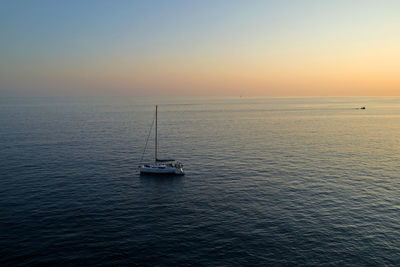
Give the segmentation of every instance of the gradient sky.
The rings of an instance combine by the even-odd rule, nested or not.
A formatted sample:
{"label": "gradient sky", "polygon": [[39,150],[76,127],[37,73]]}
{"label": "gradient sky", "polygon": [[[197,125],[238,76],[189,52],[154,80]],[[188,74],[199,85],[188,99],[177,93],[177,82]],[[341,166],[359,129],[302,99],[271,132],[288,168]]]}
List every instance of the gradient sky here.
{"label": "gradient sky", "polygon": [[114,95],[128,95],[239,96],[361,96],[400,95],[400,1],[369,0],[293,1],[218,0],[210,1],[98,1],[1,0],[0,8],[0,96]]}

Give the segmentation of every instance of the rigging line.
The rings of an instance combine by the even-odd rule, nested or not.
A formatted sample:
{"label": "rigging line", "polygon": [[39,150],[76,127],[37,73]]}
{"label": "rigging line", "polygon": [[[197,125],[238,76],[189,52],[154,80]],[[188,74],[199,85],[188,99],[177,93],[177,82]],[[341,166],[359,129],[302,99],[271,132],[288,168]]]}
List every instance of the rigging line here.
{"label": "rigging line", "polygon": [[148,143],[151,133],[154,123],[155,117],[155,115],[153,115],[153,118],[150,128],[146,141],[145,145],[140,161],[139,166],[142,163],[145,152],[147,148]]}

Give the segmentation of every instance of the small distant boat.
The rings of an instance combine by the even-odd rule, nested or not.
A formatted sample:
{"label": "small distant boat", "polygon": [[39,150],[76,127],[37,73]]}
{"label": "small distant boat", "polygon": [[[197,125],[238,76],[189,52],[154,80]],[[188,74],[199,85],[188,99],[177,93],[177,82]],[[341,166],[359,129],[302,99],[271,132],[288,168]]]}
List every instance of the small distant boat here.
{"label": "small distant boat", "polygon": [[[157,124],[158,107],[156,104],[155,119],[155,159],[154,163],[150,164],[144,164],[139,166],[140,174],[163,174],[184,175],[183,167],[182,163],[173,159],[158,159],[157,153],[158,151],[158,138],[157,129],[158,125]],[[142,161],[147,145],[148,140],[147,138],[144,151],[142,157]],[[151,128],[148,137],[150,136],[152,126]]]}
{"label": "small distant boat", "polygon": [[365,110],[367,108],[364,106],[359,109]]}

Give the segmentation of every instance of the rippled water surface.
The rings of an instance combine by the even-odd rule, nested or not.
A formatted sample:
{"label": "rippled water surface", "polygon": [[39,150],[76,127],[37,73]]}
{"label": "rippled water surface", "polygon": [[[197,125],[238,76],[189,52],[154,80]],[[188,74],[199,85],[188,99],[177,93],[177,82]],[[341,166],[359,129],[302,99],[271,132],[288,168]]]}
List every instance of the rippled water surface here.
{"label": "rippled water surface", "polygon": [[[222,99],[68,98],[11,98],[0,100],[0,265],[24,264],[179,265],[323,265],[400,265],[400,98],[230,98]],[[160,157],[176,157],[185,164],[186,175],[182,177],[139,176],[137,168],[157,102],[159,109]],[[151,137],[145,160],[152,161],[154,143]],[[366,110],[356,109],[366,105]]]}

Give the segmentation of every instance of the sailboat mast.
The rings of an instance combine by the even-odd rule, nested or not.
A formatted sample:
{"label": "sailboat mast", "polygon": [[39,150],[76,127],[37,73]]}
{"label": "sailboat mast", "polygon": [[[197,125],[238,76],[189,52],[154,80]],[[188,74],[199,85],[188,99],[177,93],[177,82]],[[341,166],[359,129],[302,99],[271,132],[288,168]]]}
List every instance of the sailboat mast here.
{"label": "sailboat mast", "polygon": [[157,138],[158,140],[157,135],[157,112],[158,106],[156,105],[155,121],[155,162],[157,162],[157,147],[158,145]]}

